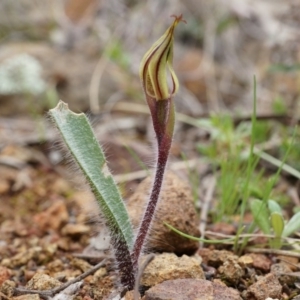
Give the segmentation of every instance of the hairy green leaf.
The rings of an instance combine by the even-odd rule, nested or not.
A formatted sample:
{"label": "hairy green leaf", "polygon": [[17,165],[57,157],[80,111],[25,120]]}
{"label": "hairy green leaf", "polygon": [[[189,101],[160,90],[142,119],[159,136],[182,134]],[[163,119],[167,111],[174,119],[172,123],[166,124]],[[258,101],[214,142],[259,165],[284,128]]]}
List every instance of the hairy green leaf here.
{"label": "hairy green leaf", "polygon": [[105,156],[95,136],[87,118],[83,113],[79,114],[74,113],[68,109],[68,105],[60,100],[57,106],[48,112],[54,121],[69,151],[83,173],[85,178],[93,192],[102,212],[108,227],[116,244],[121,241],[126,242],[128,249],[131,249],[133,245],[133,234],[127,211],[120,194],[107,166]]}

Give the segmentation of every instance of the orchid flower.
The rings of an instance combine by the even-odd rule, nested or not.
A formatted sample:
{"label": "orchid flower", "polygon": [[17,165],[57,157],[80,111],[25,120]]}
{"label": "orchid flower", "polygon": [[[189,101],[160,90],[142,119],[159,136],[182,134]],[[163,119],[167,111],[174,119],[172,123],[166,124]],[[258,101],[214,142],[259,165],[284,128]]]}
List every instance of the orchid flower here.
{"label": "orchid flower", "polygon": [[[179,22],[185,22],[181,16],[171,16],[175,18],[173,23],[162,36],[153,45],[146,53],[143,58],[140,65],[140,76],[146,99],[151,113],[154,130],[156,135],[158,150],[156,169],[153,185],[144,215],[138,231],[133,250],[132,256],[134,266],[138,266],[138,261],[150,229],[153,218],[158,201],[171,145],[173,135],[175,119],[175,109],[172,97],[178,90],[179,85],[177,77],[173,69],[173,55],[174,31]],[[168,71],[170,75],[172,85],[169,89],[168,78]]]}

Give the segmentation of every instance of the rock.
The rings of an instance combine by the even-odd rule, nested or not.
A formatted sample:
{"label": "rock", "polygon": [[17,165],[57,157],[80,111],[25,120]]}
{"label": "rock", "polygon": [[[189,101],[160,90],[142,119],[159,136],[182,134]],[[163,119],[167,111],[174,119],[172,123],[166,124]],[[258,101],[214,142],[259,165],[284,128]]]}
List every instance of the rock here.
{"label": "rock", "polygon": [[232,259],[238,260],[238,257],[231,252],[230,251],[222,250],[212,250],[205,248],[203,248],[198,250],[198,253],[202,258],[205,264],[218,268],[219,267],[227,261],[229,257],[234,258]]}
{"label": "rock", "polygon": [[261,254],[252,253],[248,255],[253,259],[253,267],[260,270],[264,272],[269,272],[272,263],[270,259],[265,255]]}
{"label": "rock", "polygon": [[53,184],[52,182],[52,186],[53,190],[55,190],[57,194],[62,195],[68,195],[72,189],[69,182],[65,179],[60,177],[56,177],[58,178],[55,178]]}
{"label": "rock", "polygon": [[281,284],[285,284],[291,286],[298,280],[297,277],[286,275],[282,275],[280,274],[287,273],[292,273],[290,266],[285,263],[281,262],[282,263],[277,263],[272,265],[271,268],[271,273],[273,273],[278,276],[278,278]]}
{"label": "rock", "polygon": [[3,283],[4,282],[10,278],[11,274],[11,270],[5,267],[1,266],[0,267],[0,287]]}
{"label": "rock", "polygon": [[124,298],[121,299],[128,300],[139,300],[141,299],[140,295],[137,296],[139,297],[135,299],[134,296],[134,291],[127,291],[124,297]]}
{"label": "rock", "polygon": [[1,180],[0,183],[0,195],[4,194],[8,192],[10,188],[10,184],[9,184],[8,180]]}
{"label": "rock", "polygon": [[[83,292],[87,295],[91,295],[92,299],[98,300],[103,299],[112,299],[107,296],[114,294],[116,292],[119,294],[119,291],[115,291],[115,283],[114,279],[110,276],[104,276],[95,284],[90,284],[84,285],[83,290]],[[89,299],[88,297],[87,300]]]}
{"label": "rock", "polygon": [[251,256],[249,255],[244,255],[238,258],[238,262],[241,266],[246,267],[251,267],[253,264],[253,260]]}
{"label": "rock", "polygon": [[38,294],[26,294],[28,295],[23,295],[11,298],[14,300],[39,300],[41,299]]}
{"label": "rock", "polygon": [[214,282],[212,282],[213,290],[213,300],[242,300],[242,298],[240,296],[238,291],[232,288],[230,288],[225,285]]}
{"label": "rock", "polygon": [[[179,255],[184,254],[193,254],[198,248],[198,242],[181,236],[167,228],[164,224],[164,221],[181,231],[192,236],[199,237],[200,233],[198,228],[199,224],[199,219],[196,210],[194,206],[191,188],[174,174],[168,171],[164,179],[163,188],[157,210],[148,241],[145,248],[160,252],[174,252]],[[147,198],[152,182],[152,178],[148,177],[140,184],[134,194],[129,199],[127,203],[128,211],[134,227],[137,228],[143,215]]]}
{"label": "rock", "polygon": [[26,288],[28,289],[37,290],[46,290],[51,289],[57,287],[61,285],[61,282],[47,275],[46,274],[36,273],[30,281],[26,284]]}
{"label": "rock", "polygon": [[209,281],[197,279],[179,279],[175,280],[169,280],[155,286],[146,291],[145,296],[143,299],[148,300],[189,300],[241,300],[238,291]]}
{"label": "rock", "polygon": [[15,282],[10,280],[6,280],[0,287],[0,292],[9,297],[10,299],[13,296],[16,285],[16,283]]}
{"label": "rock", "polygon": [[70,236],[74,237],[82,235],[87,233],[90,231],[90,227],[82,224],[72,224],[70,223],[68,224],[62,228],[62,234],[66,236]]}
{"label": "rock", "polygon": [[42,248],[40,247],[33,247],[27,250],[24,250],[20,252],[11,258],[7,258],[3,259],[2,264],[4,266],[6,266],[12,268],[18,267],[24,265],[26,265],[32,258],[33,260],[37,259],[42,250]]}
{"label": "rock", "polygon": [[102,278],[106,275],[107,275],[107,269],[105,268],[101,268],[95,272],[92,278],[92,282],[95,284],[97,284],[100,280]]}
{"label": "rock", "polygon": [[82,272],[80,270],[71,268],[65,268],[65,270],[59,272],[53,273],[48,274],[55,279],[60,280],[58,281],[67,280],[65,281],[71,280],[78,276],[82,274]]}
{"label": "rock", "polygon": [[277,298],[281,299],[281,295],[282,287],[279,282],[276,275],[274,274],[270,273],[265,276],[261,278],[255,283],[248,288],[248,298],[253,300],[253,296],[255,300],[264,300],[269,297],[272,298]]}
{"label": "rock", "polygon": [[220,266],[218,270],[221,275],[222,279],[231,284],[237,285],[240,280],[241,277],[244,276],[245,272],[244,270],[239,264],[237,259],[231,256],[230,255],[221,267]]}
{"label": "rock", "polygon": [[56,252],[58,247],[56,243],[50,243],[52,244],[45,245],[45,248],[44,246],[43,251],[49,255],[49,256],[53,256]]}
{"label": "rock", "polygon": [[297,265],[299,261],[300,260],[296,257],[284,256],[278,255],[277,258],[279,260],[284,263],[285,263],[289,266],[292,271],[298,271],[298,267]]}
{"label": "rock", "polygon": [[73,258],[71,262],[71,265],[76,268],[82,270],[80,271],[85,272],[91,269],[92,267],[92,265],[91,265],[86,261],[82,259],[77,258]]}
{"label": "rock", "polygon": [[203,270],[200,266],[201,262],[197,258],[185,256],[179,257],[172,253],[163,253],[156,256],[148,265],[145,269],[141,278],[140,284],[147,287],[152,286],[167,280],[188,278],[201,279],[205,278]]}
{"label": "rock", "polygon": [[60,201],[55,201],[50,207],[43,212],[39,213],[34,216],[34,220],[38,227],[44,232],[50,229],[57,230],[61,228],[65,223],[67,223],[69,217],[65,202],[62,200],[58,200]]}
{"label": "rock", "polygon": [[71,246],[70,242],[70,238],[68,237],[61,237],[57,242],[58,248],[59,248],[65,251],[69,251]]}

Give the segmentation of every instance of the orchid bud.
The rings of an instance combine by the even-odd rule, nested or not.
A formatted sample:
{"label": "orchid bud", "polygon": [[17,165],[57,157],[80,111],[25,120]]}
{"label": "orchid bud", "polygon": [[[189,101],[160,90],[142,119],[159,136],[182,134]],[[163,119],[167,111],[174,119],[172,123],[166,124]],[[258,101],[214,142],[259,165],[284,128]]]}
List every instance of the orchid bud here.
{"label": "orchid bud", "polygon": [[[171,16],[176,18],[173,23],[167,30],[161,38],[157,40],[144,56],[141,62],[140,67],[140,77],[142,81],[143,87],[146,95],[157,100],[164,100],[168,99],[177,92],[179,85],[177,77],[173,69],[172,63],[173,63],[173,39],[174,29],[180,21],[186,22],[182,19],[182,15],[178,16],[173,16]],[[171,89],[169,89],[167,77],[167,70],[169,71],[173,85]]]}

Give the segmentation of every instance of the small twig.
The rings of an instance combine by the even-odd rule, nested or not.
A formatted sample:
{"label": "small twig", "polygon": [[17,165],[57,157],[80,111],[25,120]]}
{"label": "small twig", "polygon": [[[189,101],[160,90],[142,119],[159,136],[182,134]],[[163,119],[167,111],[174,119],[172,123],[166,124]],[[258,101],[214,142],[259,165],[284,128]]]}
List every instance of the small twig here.
{"label": "small twig", "polygon": [[[134,113],[138,113],[149,114],[149,110],[148,110],[146,105],[141,104],[131,103],[129,107],[127,102],[122,102],[122,101],[117,103],[113,109],[113,111],[120,111]],[[196,115],[192,117],[185,114],[178,113],[178,121],[198,127],[200,124],[195,125],[197,120],[210,117],[210,115],[206,113]],[[256,118],[258,120],[274,120],[286,124],[290,124],[293,116],[287,115],[271,115],[273,114],[268,115],[264,114],[265,115],[257,115]],[[249,116],[240,116],[242,117],[232,116],[234,124],[237,125],[242,122],[251,120],[251,115]],[[296,119],[294,124],[300,124],[300,119]]]}
{"label": "small twig", "polygon": [[[277,237],[273,234],[242,234],[238,236],[241,238],[273,238]],[[231,235],[220,233],[215,232],[211,231],[205,231],[205,236],[214,236],[222,238],[233,238],[237,237],[235,235]],[[299,239],[294,239],[286,237],[280,237],[284,240],[289,241],[299,242]]]}
{"label": "small twig", "polygon": [[2,165],[14,168],[15,169],[19,169],[19,170],[25,167],[26,165],[27,164],[23,161],[19,159],[9,156],[2,155],[0,158],[0,165]]}
{"label": "small twig", "polygon": [[15,292],[18,294],[38,294],[43,297],[52,297],[56,294],[62,291],[71,285],[80,281],[84,279],[95,272],[100,268],[106,263],[107,259],[104,259],[104,260],[89,270],[78,276],[72,280],[69,281],[65,283],[58,287],[48,290],[31,290],[24,288],[15,288]]}
{"label": "small twig", "polygon": [[297,254],[297,252],[282,250],[275,249],[271,249],[255,248],[249,247],[244,250],[254,253],[263,253],[279,255],[285,256],[294,257],[300,258],[300,253],[298,252]]}
{"label": "small twig", "polygon": [[83,259],[88,260],[103,261],[101,260],[106,259],[108,260],[112,257],[109,255],[101,255],[91,254],[77,253],[73,253],[72,256]]}
{"label": "small twig", "polygon": [[299,270],[299,268],[296,264],[291,262],[287,260],[282,258],[278,258],[279,260],[285,263],[290,265]]}
{"label": "small twig", "polygon": [[295,277],[299,278],[300,276],[300,272],[287,273],[283,273],[279,272],[281,273],[277,273],[277,275],[282,275],[286,276]]}
{"label": "small twig", "polygon": [[[232,235],[226,234],[210,231],[205,231],[205,236],[210,237],[208,236],[213,236],[223,238],[236,238],[236,235]],[[258,234],[242,234],[238,236],[241,238],[259,238],[263,237],[270,238],[274,238],[275,236],[276,235]]]}
{"label": "small twig", "polygon": [[139,286],[141,277],[144,271],[150,262],[154,259],[155,255],[154,254],[150,254],[146,259],[142,265],[139,269],[135,283],[134,290],[134,300],[138,300],[139,298]]}
{"label": "small twig", "polygon": [[[282,123],[287,125],[291,125],[293,122],[291,121],[294,121],[291,115],[283,114],[284,115],[272,114],[262,114],[257,116],[257,120],[265,121],[268,120],[274,120]],[[237,125],[242,122],[247,121],[251,121],[251,114],[250,116],[234,117],[234,124]],[[299,124],[300,122],[300,121],[298,118],[294,124]]]}
{"label": "small twig", "polygon": [[[242,243],[243,242],[243,238],[249,238],[252,240],[256,238],[274,238],[277,236],[270,234],[241,234],[240,236],[239,234],[239,239],[238,243]],[[233,239],[237,237],[234,235],[225,234],[209,231],[205,231],[205,237],[209,238],[213,237],[217,237],[223,239],[223,238],[228,239]],[[280,238],[285,241],[291,245],[297,250],[296,247],[296,243],[299,243],[299,239],[294,238],[282,237]],[[233,241],[228,241],[227,244],[229,244],[233,243]],[[222,242],[221,239],[220,242]]]}

